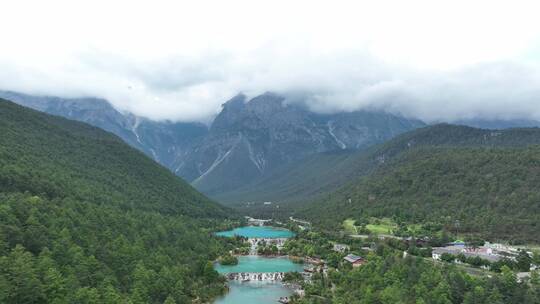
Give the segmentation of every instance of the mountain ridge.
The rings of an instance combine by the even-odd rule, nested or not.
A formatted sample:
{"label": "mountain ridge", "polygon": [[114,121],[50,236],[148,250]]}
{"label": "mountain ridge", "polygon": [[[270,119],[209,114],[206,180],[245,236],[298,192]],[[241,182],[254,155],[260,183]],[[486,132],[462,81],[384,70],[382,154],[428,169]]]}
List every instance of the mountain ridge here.
{"label": "mountain ridge", "polygon": [[293,212],[303,206],[310,206],[309,202],[320,198],[336,191],[348,184],[370,174],[374,171],[394,161],[408,151],[425,147],[440,148],[499,148],[526,147],[530,145],[540,144],[540,128],[521,128],[501,130],[491,130],[448,124],[439,124],[416,129],[400,135],[381,144],[372,146],[360,151],[343,151],[339,153],[324,153],[314,155],[310,158],[294,163],[281,171],[250,183],[243,187],[236,190],[220,194],[217,198],[220,201],[239,208],[245,208],[247,203],[261,203],[267,201],[273,201],[273,205],[260,208],[242,209],[249,210],[256,216],[270,216],[276,212],[276,205],[279,205],[280,213],[288,211]]}
{"label": "mountain ridge", "polygon": [[[280,166],[298,161],[317,153],[349,149],[360,149],[385,140],[403,132],[423,125],[421,122],[402,118],[385,113],[360,111],[344,114],[317,114],[295,104],[287,104],[284,97],[271,93],[266,93],[248,100],[244,95],[239,95],[224,104],[223,110],[215,119],[206,138],[193,148],[196,152],[188,162],[193,166],[185,170],[196,176],[194,184],[198,189],[211,196],[219,197],[219,194],[245,185],[255,179],[260,178]],[[237,172],[230,175],[226,172]],[[184,177],[191,174],[185,172]]]}
{"label": "mountain ridge", "polygon": [[52,97],[39,97],[4,91],[0,92],[0,96],[7,96],[19,103],[49,113],[89,123],[115,133],[132,146],[142,151],[178,175],[189,181],[201,191],[212,196],[235,189],[263,176],[275,168],[301,160],[317,153],[350,149],[360,149],[385,140],[403,132],[423,125],[421,121],[411,120],[381,112],[356,111],[351,113],[321,114],[311,112],[299,105],[286,104],[284,97],[272,93],[268,93],[249,99],[243,94],[239,94],[223,104],[223,108],[209,127],[194,123],[155,122],[130,114],[120,113],[104,100],[94,99],[64,99]]}

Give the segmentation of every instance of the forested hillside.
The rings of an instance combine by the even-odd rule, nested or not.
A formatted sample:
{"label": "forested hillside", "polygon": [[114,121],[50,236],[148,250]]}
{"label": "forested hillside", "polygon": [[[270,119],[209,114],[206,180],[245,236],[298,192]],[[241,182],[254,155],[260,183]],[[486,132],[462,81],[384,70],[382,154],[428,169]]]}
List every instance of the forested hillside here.
{"label": "forested hillside", "polygon": [[[510,240],[516,242],[540,242],[540,194],[537,189],[540,184],[540,146],[532,146],[520,148],[500,147],[423,147],[410,149],[394,159],[382,165],[372,173],[329,195],[304,210],[304,214],[320,224],[339,226],[342,220],[348,218],[356,219],[360,222],[370,217],[391,217],[407,223],[433,223],[442,224],[448,232],[479,236],[492,240]],[[517,145],[530,139],[521,137],[522,131],[516,130],[513,137],[508,137]],[[532,130],[524,134],[538,133],[538,130]]]}
{"label": "forested hillside", "polygon": [[[154,121],[131,113],[117,110],[107,100],[96,98],[63,98],[51,96],[37,96],[8,91],[0,91],[0,97],[40,111],[87,123],[101,128],[114,134],[192,184],[200,191],[214,198],[221,200],[234,194],[236,198],[252,197],[245,191],[252,189],[252,182],[256,180],[261,184],[276,174],[272,171],[280,166],[296,163],[319,152],[330,152],[363,149],[415,128],[424,126],[424,122],[378,111],[355,111],[347,113],[321,114],[310,111],[303,105],[286,103],[286,98],[272,93],[266,93],[250,99],[241,93],[223,104],[222,110],[209,126],[193,122]],[[266,195],[264,189],[257,188],[249,194]],[[281,197],[289,197],[281,193]]]}
{"label": "forested hillside", "polygon": [[338,152],[317,154],[305,159],[277,169],[261,179],[256,180],[234,191],[223,193],[214,197],[220,201],[226,202],[263,201],[268,200],[277,202],[296,203],[304,203],[316,199],[319,195],[335,191],[345,184],[368,174],[380,166],[390,162],[404,152],[421,147],[524,147],[529,145],[540,144],[540,128],[523,128],[500,130],[489,130],[446,124],[439,124],[414,130],[398,136],[382,144],[370,147],[360,151],[349,150]]}
{"label": "forested hillside", "polygon": [[281,203],[288,203],[281,205],[286,207],[290,204],[307,200],[336,189],[347,181],[353,172],[349,171],[356,159],[358,155],[357,151],[346,150],[333,152],[321,153],[316,154],[299,161],[293,164],[289,164],[278,167],[262,177],[251,182],[235,190],[212,196],[217,200],[226,204],[235,204],[240,205],[245,202],[258,202],[271,201]]}
{"label": "forested hillside", "polygon": [[4,100],[0,100],[0,303],[164,303],[189,303],[196,299],[201,303],[224,291],[223,283],[210,263],[223,249],[223,243],[210,237],[210,229],[222,222],[231,212],[210,201],[180,179],[139,152],[128,146],[115,136],[94,127],[30,110]]}

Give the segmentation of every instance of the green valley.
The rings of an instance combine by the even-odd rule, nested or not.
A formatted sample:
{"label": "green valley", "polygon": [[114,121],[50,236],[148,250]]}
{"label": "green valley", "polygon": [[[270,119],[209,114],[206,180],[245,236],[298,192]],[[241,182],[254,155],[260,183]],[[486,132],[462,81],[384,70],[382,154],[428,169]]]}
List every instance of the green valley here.
{"label": "green valley", "polygon": [[540,1],[117,1],[2,1],[0,61],[0,304],[540,304],[540,30]]}
{"label": "green valley", "polygon": [[[254,290],[227,280],[238,274],[224,276],[215,271],[214,263],[246,266],[246,258],[236,257],[253,251],[246,239],[216,237],[213,232],[236,227],[243,222],[237,214],[248,213],[274,219],[271,223],[292,228],[297,235],[270,251],[260,245],[255,254],[287,254],[295,261],[309,261],[306,267],[314,267],[319,272],[305,272],[303,267],[282,259],[304,274],[288,273],[282,278],[303,293],[304,297],[292,296],[287,288],[280,285],[265,290],[269,295],[275,292],[285,295],[291,303],[414,303],[532,303],[539,298],[536,272],[530,280],[518,283],[515,272],[522,268],[518,261],[506,260],[493,264],[490,271],[478,268],[483,264],[474,259],[465,260],[473,266],[454,266],[444,261],[430,261],[432,248],[459,237],[475,243],[485,240],[522,244],[539,244],[540,198],[535,188],[540,182],[540,129],[518,129],[492,131],[442,124],[411,131],[382,144],[364,150],[317,154],[297,163],[277,168],[262,180],[256,180],[231,196],[231,202],[238,196],[247,201],[270,197],[278,200],[258,205],[237,203],[238,213],[211,201],[169,171],[127,145],[114,135],[84,124],[36,112],[5,101],[0,101],[0,302],[12,303],[207,303],[226,293],[229,285],[234,291],[218,301],[230,301],[254,294]],[[351,267],[345,258],[347,254],[363,258],[361,267]],[[410,237],[426,240],[421,244],[409,243]]]}

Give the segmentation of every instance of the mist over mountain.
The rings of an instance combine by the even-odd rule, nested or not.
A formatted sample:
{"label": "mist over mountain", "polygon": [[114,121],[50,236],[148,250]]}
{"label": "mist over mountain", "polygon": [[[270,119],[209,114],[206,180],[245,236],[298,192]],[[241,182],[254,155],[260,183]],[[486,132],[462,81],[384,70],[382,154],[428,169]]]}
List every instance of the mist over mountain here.
{"label": "mist over mountain", "polygon": [[67,0],[35,1],[19,0],[2,2],[0,62],[0,303],[250,304],[389,303],[416,304],[540,304],[540,6],[538,1],[465,1],[386,0],[372,1],[273,1]]}
{"label": "mist over mountain", "polygon": [[425,125],[417,120],[411,120],[381,112],[356,111],[348,113],[326,114],[318,114],[293,104],[285,105],[283,97],[269,92],[248,101],[244,95],[238,95],[224,104],[222,112],[217,116],[209,130],[209,134],[198,144],[193,147],[193,151],[186,160],[186,166],[179,170],[180,175],[192,180],[194,186],[210,195],[236,188],[267,174],[277,167],[297,161],[317,153],[342,150],[358,150],[386,140],[404,132]]}
{"label": "mist over mountain", "polygon": [[115,134],[134,147],[142,151],[207,194],[215,194],[237,188],[253,180],[269,174],[275,168],[300,160],[317,153],[333,151],[362,149],[384,141],[404,132],[425,125],[421,121],[408,119],[382,112],[358,111],[330,114],[320,114],[312,112],[299,104],[286,104],[284,97],[271,93],[266,93],[250,100],[243,94],[238,95],[223,104],[223,108],[209,127],[199,123],[176,123],[165,121],[154,121],[127,113],[119,112],[105,100],[92,98],[66,99],[55,97],[41,97],[3,91],[0,96],[41,111],[92,124]]}
{"label": "mist over mountain", "polygon": [[[297,170],[306,171],[304,163],[313,165],[312,157],[323,164],[332,154],[320,157],[321,153],[346,152],[341,154],[335,154],[337,158],[347,158],[347,154],[382,143],[402,133],[424,126],[422,121],[394,115],[380,111],[358,111],[323,114],[310,111],[308,107],[299,102],[289,103],[285,97],[274,93],[266,93],[250,99],[245,94],[239,94],[224,103],[221,111],[210,124],[157,121],[116,110],[107,100],[92,98],[67,99],[55,97],[29,95],[6,91],[1,91],[0,96],[26,106],[51,114],[89,123],[120,136],[124,141],[143,152],[208,195],[220,200],[231,201],[239,197],[265,199],[261,196],[284,199],[283,195],[297,199],[289,190],[278,196],[276,189],[296,188],[296,184],[287,178],[286,187],[279,182]],[[507,120],[463,119],[461,124],[488,129],[504,129],[510,127],[529,127],[539,125],[535,120]],[[249,195],[257,188],[257,196]],[[274,183],[282,186],[272,188]],[[275,190],[268,194],[269,187]]]}
{"label": "mist over mountain", "polygon": [[206,125],[199,123],[189,123],[162,121],[154,121],[128,113],[119,112],[107,100],[92,98],[81,98],[69,99],[47,96],[36,96],[6,91],[0,91],[0,97],[37,110],[75,120],[85,122],[103,129],[117,135],[130,145],[140,150],[173,171],[182,163],[183,156],[192,144],[204,136],[208,131]]}

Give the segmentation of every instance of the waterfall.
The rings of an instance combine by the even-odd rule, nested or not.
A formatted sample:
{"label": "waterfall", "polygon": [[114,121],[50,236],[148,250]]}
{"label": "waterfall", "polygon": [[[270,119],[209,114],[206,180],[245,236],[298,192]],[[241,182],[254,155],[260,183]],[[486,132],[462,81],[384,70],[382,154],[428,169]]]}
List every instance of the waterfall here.
{"label": "waterfall", "polygon": [[260,242],[263,242],[269,245],[276,245],[280,251],[283,247],[283,246],[287,239],[285,238],[249,238],[248,240],[250,244],[251,245],[249,254],[252,255],[257,255],[257,248]]}
{"label": "waterfall", "polygon": [[279,281],[283,280],[284,274],[284,272],[272,272],[268,273],[248,272],[242,272],[240,273],[231,273],[227,274],[227,278],[230,280],[243,281]]}
{"label": "waterfall", "polygon": [[250,241],[251,245],[249,254],[252,255],[257,255],[257,249],[258,243],[258,239],[250,239]]}

